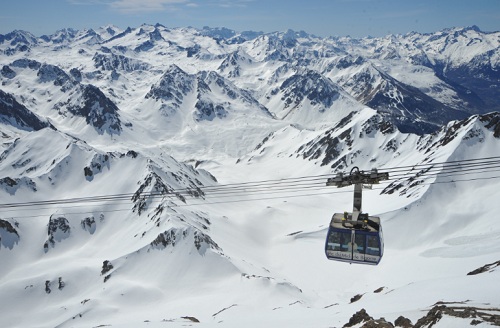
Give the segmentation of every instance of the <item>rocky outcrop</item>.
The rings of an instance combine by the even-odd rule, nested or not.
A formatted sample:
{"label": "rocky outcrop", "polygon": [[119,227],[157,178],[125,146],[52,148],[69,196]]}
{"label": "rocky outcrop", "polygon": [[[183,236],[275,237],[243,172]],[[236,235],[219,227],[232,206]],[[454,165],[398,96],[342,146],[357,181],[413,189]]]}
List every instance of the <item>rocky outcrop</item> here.
{"label": "rocky outcrop", "polygon": [[388,321],[384,318],[374,319],[363,309],[355,313],[343,327],[378,328],[391,328],[395,327],[408,328],[427,328],[435,325],[446,316],[463,319],[464,326],[470,325],[474,326],[484,322],[490,325],[496,326],[500,326],[500,309],[496,308],[481,308],[470,306],[455,305],[456,303],[447,304],[442,302],[438,302],[428,311],[426,315],[421,318],[413,325],[410,319],[400,316],[395,320],[394,324]]}
{"label": "rocky outcrop", "polygon": [[16,229],[20,225],[14,221],[14,224],[7,220],[0,219],[0,250],[2,246],[5,248],[12,249],[19,243],[20,237],[18,232]]}
{"label": "rocky outcrop", "polygon": [[58,217],[50,217],[47,230],[48,235],[48,239],[44,245],[44,251],[47,253],[49,250],[49,248],[54,248],[56,243],[56,242],[60,242],[65,239],[69,237],[71,232],[71,228],[68,221],[65,217],[60,216]]}
{"label": "rocky outcrop", "polygon": [[15,127],[22,130],[29,131],[34,131],[42,129],[49,126],[49,123],[43,120],[23,105],[19,103],[13,95],[3,92],[5,91],[0,90],[0,123],[7,124]]}
{"label": "rocky outcrop", "polygon": [[495,270],[495,268],[500,267],[500,260],[489,264],[487,264],[468,273],[467,275],[475,275],[487,272],[491,272]]}

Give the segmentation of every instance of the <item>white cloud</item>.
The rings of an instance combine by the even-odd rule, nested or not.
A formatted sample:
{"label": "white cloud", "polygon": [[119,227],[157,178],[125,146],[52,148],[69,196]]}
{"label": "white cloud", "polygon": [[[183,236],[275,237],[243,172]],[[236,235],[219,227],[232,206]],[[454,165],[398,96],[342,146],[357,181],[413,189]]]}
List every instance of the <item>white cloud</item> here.
{"label": "white cloud", "polygon": [[217,0],[219,1],[215,1],[212,3],[221,7],[229,8],[236,7],[245,7],[250,3],[255,1],[253,0]]}
{"label": "white cloud", "polygon": [[110,3],[110,7],[118,11],[126,13],[143,12],[159,11],[163,11],[176,6],[174,5],[186,4],[190,1],[186,0],[117,0]]}
{"label": "white cloud", "polygon": [[205,1],[193,0],[65,0],[76,5],[106,5],[116,11],[123,13],[133,13],[162,11],[178,9],[180,5],[192,8],[196,8],[202,6],[215,6],[227,8],[241,7],[245,7],[256,0],[209,0]]}

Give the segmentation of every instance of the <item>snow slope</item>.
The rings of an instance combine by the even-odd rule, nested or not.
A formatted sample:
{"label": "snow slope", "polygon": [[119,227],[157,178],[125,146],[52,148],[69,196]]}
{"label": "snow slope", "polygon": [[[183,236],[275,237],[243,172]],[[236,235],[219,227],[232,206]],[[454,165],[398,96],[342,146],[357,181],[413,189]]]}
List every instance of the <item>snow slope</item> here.
{"label": "snow slope", "polygon": [[[500,325],[500,230],[496,222],[498,210],[500,118],[499,112],[472,114],[477,108],[464,103],[463,88],[429,71],[445,61],[449,73],[484,54],[493,68],[498,50],[498,33],[486,34],[474,28],[445,30],[431,35],[414,34],[376,39],[319,39],[303,33],[237,34],[224,30],[169,29],[158,24],[121,31],[113,26],[81,31],[66,29],[40,39],[20,30],[1,37],[0,136],[0,318],[5,327],[162,327],[166,326],[239,327],[341,327],[363,309],[372,317],[394,323],[401,315],[420,327],[459,327]],[[356,166],[367,171],[374,167],[391,172],[391,180],[364,191],[363,210],[382,218],[386,250],[379,266],[367,266],[328,261],[324,254],[324,240],[331,215],[352,207],[352,187],[340,189],[325,186],[326,179],[337,172],[348,172]],[[439,102],[443,113],[468,113],[465,118],[431,122],[424,112],[406,108],[412,115],[395,116],[388,108],[404,112],[400,106],[415,102],[379,102],[380,108],[368,107],[382,85],[391,85],[385,95]],[[371,96],[349,80],[357,76],[373,87]],[[405,131],[394,116],[409,121],[417,133]],[[426,56],[430,65],[414,64]],[[459,168],[449,170],[451,163],[460,163]]]}

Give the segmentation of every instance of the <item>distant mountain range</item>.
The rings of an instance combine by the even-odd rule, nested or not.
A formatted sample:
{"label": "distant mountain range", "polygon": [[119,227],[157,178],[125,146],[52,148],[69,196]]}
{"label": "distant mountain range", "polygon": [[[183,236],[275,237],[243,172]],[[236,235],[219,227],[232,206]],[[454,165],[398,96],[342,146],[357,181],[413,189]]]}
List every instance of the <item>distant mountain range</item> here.
{"label": "distant mountain range", "polygon": [[[197,322],[191,314],[217,325],[227,313],[231,326],[240,326],[240,313],[254,327],[255,311],[266,310],[269,326],[281,326],[298,312],[314,318],[299,327],[339,325],[332,318],[339,314],[343,324],[353,313],[369,315],[352,307],[364,302],[370,314],[418,316],[435,302],[473,300],[477,312],[494,297],[498,271],[489,255],[498,256],[497,202],[491,200],[499,186],[492,174],[497,158],[490,161],[484,171],[464,170],[477,183],[472,187],[455,184],[464,171],[443,172],[447,163],[500,156],[500,32],[485,33],[477,27],[453,28],[427,34],[413,33],[376,38],[320,37],[297,31],[267,33],[216,28],[170,28],[157,24],[122,30],[111,25],[92,30],[62,29],[51,35],[38,36],[19,30],[0,36],[0,249],[0,318],[9,327],[43,326],[88,327],[133,323]],[[322,189],[322,177],[354,168],[400,168],[377,193],[378,200],[367,203],[387,221],[389,259],[373,270],[336,266],[321,257],[326,222],[313,218],[350,203],[352,196],[315,194],[308,200],[299,201],[295,190],[302,182],[273,190],[289,177],[315,177]],[[358,288],[378,288],[385,293],[365,296],[360,303],[347,301]],[[481,267],[490,273],[471,278],[462,273]],[[418,165],[433,166],[431,173],[418,169]],[[255,198],[268,203],[251,205]]]}
{"label": "distant mountain range", "polygon": [[[472,114],[482,114],[500,109],[499,90],[499,33],[485,33],[474,27],[449,29],[430,34],[410,33],[406,35],[392,35],[381,38],[319,38],[304,32],[265,33],[249,32],[238,33],[225,28],[209,29],[180,28],[170,29],[158,24],[121,31],[113,26],[92,30],[63,29],[53,34],[37,37],[26,31],[16,31],[0,36],[0,52],[2,56],[2,91],[16,95],[15,83],[22,83],[23,70],[29,69],[38,77],[34,81],[47,88],[46,84],[51,81],[62,93],[60,102],[51,104],[53,110],[70,101],[72,87],[80,89],[83,97],[99,97],[118,107],[105,111],[110,113],[124,106],[128,95],[113,93],[119,85],[134,89],[151,87],[142,100],[154,99],[166,113],[184,106],[183,99],[153,96],[163,86],[182,93],[188,92],[186,85],[164,84],[178,72],[215,76],[218,84],[231,85],[232,90],[227,96],[233,101],[232,96],[256,108],[265,108],[279,119],[293,120],[300,124],[325,120],[341,107],[359,108],[365,106],[373,108],[401,131],[420,134],[432,132],[451,120],[465,118]],[[207,104],[198,86],[196,92],[200,98],[196,108],[205,112],[202,116],[221,115],[231,110],[224,102]],[[90,115],[89,109],[79,110],[72,108],[73,115]],[[111,127],[118,128],[115,114]],[[20,99],[21,103],[36,112],[27,102]],[[138,101],[134,93],[134,104],[141,106]],[[86,85],[94,85],[93,91]]]}

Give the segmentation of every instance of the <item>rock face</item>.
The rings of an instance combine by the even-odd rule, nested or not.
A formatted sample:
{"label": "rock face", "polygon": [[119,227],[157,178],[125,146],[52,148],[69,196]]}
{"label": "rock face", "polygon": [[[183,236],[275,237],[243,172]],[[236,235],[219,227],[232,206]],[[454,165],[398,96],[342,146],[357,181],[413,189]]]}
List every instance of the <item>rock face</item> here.
{"label": "rock face", "polygon": [[[481,309],[476,307],[460,306],[451,306],[441,303],[437,303],[427,314],[427,315],[421,318],[416,322],[414,327],[417,328],[430,327],[440,321],[445,316],[449,316],[457,318],[469,319],[473,319],[471,323],[472,325],[476,325],[482,322],[486,322],[495,326],[500,326],[500,318],[499,309]],[[492,314],[491,312],[496,312],[496,314]]]}
{"label": "rock face", "polygon": [[495,270],[495,268],[500,267],[500,261],[497,261],[493,263],[487,264],[468,273],[467,275],[475,275],[487,272],[491,272]]}
{"label": "rock face", "polygon": [[421,318],[413,325],[411,320],[400,315],[393,324],[382,318],[376,320],[369,315],[364,308],[354,314],[350,319],[343,327],[351,327],[356,326],[362,328],[391,328],[395,327],[410,328],[423,328],[432,327],[446,316],[465,319],[472,319],[470,325],[477,325],[484,322],[494,326],[500,326],[500,309],[494,308],[486,308],[482,309],[477,307],[467,306],[448,305],[438,301],[433,308],[429,310],[427,314]]}
{"label": "rock face", "polygon": [[343,326],[344,327],[352,327],[361,323],[366,322],[372,321],[374,319],[370,316],[369,316],[365,309],[361,309],[361,310],[355,313],[350,319],[348,323]]}
{"label": "rock face", "polygon": [[89,166],[84,167],[84,174],[86,178],[87,181],[91,181],[93,180],[95,175],[101,173],[104,168],[105,167],[110,168],[110,164],[109,160],[112,155],[110,154],[95,154]]}
{"label": "rock face", "polygon": [[81,225],[82,229],[87,230],[90,234],[94,234],[96,230],[96,222],[94,217],[93,216],[91,217],[87,217],[81,221]]}
{"label": "rock face", "polygon": [[53,65],[46,64],[42,64],[38,71],[37,75],[39,79],[40,83],[48,83],[52,82],[54,86],[60,87],[63,92],[67,91],[73,87],[74,83],[71,78],[67,73],[57,66]]}
{"label": "rock face", "polygon": [[57,104],[59,108],[64,107],[71,113],[85,118],[87,123],[95,128],[99,133],[118,134],[122,129],[120,119],[118,113],[119,109],[100,89],[92,85],[80,85],[80,97],[72,99],[70,102]]}
{"label": "rock face", "polygon": [[339,97],[339,89],[331,80],[324,77],[319,73],[312,71],[307,71],[302,74],[296,74],[284,81],[280,87],[280,89],[283,93],[282,99],[285,104],[285,108],[292,108],[307,99],[312,105],[321,105],[321,108],[326,109],[332,106],[334,101]]}
{"label": "rock face", "polygon": [[132,59],[125,56],[111,53],[109,54],[100,54],[96,53],[93,58],[94,64],[97,69],[105,70],[110,71],[123,71],[130,72],[135,71],[146,70],[150,68],[149,65],[141,61]]}
{"label": "rock face", "polygon": [[399,316],[395,321],[394,323],[395,327],[410,328],[414,327],[410,319],[406,318],[402,316]]}
{"label": "rock face", "polygon": [[15,245],[19,243],[20,237],[18,232],[15,227],[19,227],[16,221],[14,225],[10,222],[6,220],[0,219],[0,248],[1,250],[2,246],[9,249],[13,249]]}
{"label": "rock face", "polygon": [[13,95],[3,92],[5,91],[0,90],[0,123],[2,123],[14,126],[22,130],[31,131],[39,130],[49,126],[49,124],[43,120],[33,113],[23,105],[18,102]]}
{"label": "rock face", "polygon": [[68,220],[64,217],[54,217],[56,218],[50,217],[48,225],[48,239],[44,245],[44,251],[47,253],[50,249],[55,247],[56,242],[60,242],[70,236],[71,230]]}
{"label": "rock face", "polygon": [[192,228],[180,229],[173,228],[169,230],[161,233],[160,233],[155,240],[152,241],[150,245],[155,249],[164,249],[170,246],[175,247],[177,243],[185,240],[189,241],[190,240],[192,241],[197,251],[202,255],[208,250],[206,249],[211,249],[220,252],[222,251],[220,247],[206,234],[202,233],[202,232]]}

